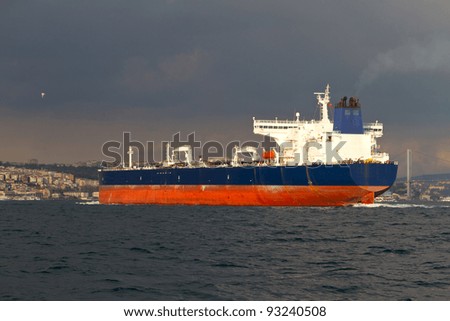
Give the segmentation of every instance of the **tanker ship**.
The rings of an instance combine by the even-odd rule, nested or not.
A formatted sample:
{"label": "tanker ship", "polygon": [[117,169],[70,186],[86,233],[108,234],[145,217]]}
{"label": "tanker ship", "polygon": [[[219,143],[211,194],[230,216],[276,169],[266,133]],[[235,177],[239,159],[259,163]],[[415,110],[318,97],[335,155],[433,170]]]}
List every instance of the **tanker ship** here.
{"label": "tanker ship", "polygon": [[[99,169],[99,202],[103,204],[155,204],[180,205],[260,206],[345,206],[359,203],[372,204],[376,196],[380,195],[390,188],[396,179],[398,164],[390,160],[388,154],[380,151],[376,140],[383,136],[383,124],[377,121],[373,123],[363,123],[360,101],[354,97],[343,97],[334,107],[330,102],[330,88],[328,84],[323,92],[316,92],[317,103],[320,110],[320,119],[307,121],[301,119],[298,112],[292,120],[261,120],[253,118],[253,133],[268,136],[276,143],[276,147],[264,150],[260,156],[257,148],[250,146],[235,146],[230,159],[222,161],[203,159],[193,160],[191,146],[184,146],[173,148],[167,147],[166,159],[160,163],[140,167],[132,164],[132,151],[130,147],[128,166]],[[329,118],[329,109],[333,111],[333,122]]]}

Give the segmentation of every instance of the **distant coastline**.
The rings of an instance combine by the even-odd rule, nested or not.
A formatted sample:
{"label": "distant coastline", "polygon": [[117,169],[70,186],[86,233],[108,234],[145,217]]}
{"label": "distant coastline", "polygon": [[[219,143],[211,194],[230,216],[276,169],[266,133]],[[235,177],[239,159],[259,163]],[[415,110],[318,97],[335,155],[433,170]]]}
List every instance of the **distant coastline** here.
{"label": "distant coastline", "polygon": [[85,200],[89,201],[98,199],[98,186],[97,171],[98,165],[94,163],[91,166],[81,165],[44,164],[26,163],[0,162],[0,200],[55,200],[66,199]]}
{"label": "distant coastline", "polygon": [[[411,178],[411,186],[412,200],[429,201],[442,201],[446,202],[450,201],[450,174],[443,173],[445,174],[435,174],[415,176]],[[404,178],[398,178],[389,191],[387,196],[390,196],[395,199],[398,200],[406,199],[406,179]]]}

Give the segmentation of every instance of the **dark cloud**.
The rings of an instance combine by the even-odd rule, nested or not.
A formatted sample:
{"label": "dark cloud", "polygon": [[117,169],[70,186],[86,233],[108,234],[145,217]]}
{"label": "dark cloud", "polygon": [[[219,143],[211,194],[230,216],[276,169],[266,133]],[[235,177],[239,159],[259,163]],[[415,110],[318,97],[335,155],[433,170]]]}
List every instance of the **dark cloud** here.
{"label": "dark cloud", "polygon": [[[164,0],[146,1],[93,0],[65,1],[48,0],[44,1],[3,1],[0,5],[0,112],[4,115],[0,132],[3,147],[0,153],[0,159],[38,157],[48,160],[63,161],[97,158],[102,140],[118,136],[125,130],[162,139],[177,130],[202,131],[201,136],[228,139],[240,135],[251,138],[251,116],[291,118],[296,110],[308,118],[314,116],[315,100],[312,91],[322,90],[327,82],[331,83],[333,99],[357,93],[363,103],[366,121],[379,120],[386,124],[386,136],[382,141],[390,151],[403,150],[413,143],[419,148],[443,156],[436,139],[450,136],[447,131],[450,112],[446,90],[450,79],[450,39],[448,35],[450,6],[446,0],[436,0],[425,3],[419,0],[343,1],[254,0],[242,1]],[[443,164],[436,164],[430,171],[450,170]],[[31,147],[24,142],[30,136],[39,142]],[[47,94],[41,99],[42,90]]]}

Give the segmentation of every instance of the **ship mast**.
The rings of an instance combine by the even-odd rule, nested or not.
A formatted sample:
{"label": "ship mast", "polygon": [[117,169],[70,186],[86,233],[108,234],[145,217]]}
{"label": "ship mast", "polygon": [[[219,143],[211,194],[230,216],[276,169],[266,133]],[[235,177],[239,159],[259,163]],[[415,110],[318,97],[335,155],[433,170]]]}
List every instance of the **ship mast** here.
{"label": "ship mast", "polygon": [[330,123],[330,121],[328,115],[328,105],[330,101],[330,86],[328,83],[326,87],[324,94],[323,92],[313,92],[316,96],[321,109],[321,121],[324,123]]}
{"label": "ship mast", "polygon": [[130,169],[132,168],[132,155],[134,154],[133,150],[131,146],[129,146],[129,149],[127,153],[129,156],[129,160],[128,164]]}

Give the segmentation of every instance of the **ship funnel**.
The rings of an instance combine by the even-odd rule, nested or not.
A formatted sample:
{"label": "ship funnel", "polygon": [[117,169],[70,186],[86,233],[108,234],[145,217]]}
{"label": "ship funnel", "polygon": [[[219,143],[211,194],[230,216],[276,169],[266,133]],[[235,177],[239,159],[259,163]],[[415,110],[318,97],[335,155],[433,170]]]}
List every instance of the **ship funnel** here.
{"label": "ship funnel", "polygon": [[360,104],[358,99],[354,97],[350,97],[348,105],[347,102],[347,98],[345,95],[335,107],[334,114],[334,120],[333,131],[338,131],[345,134],[363,134],[364,132],[361,110]]}

